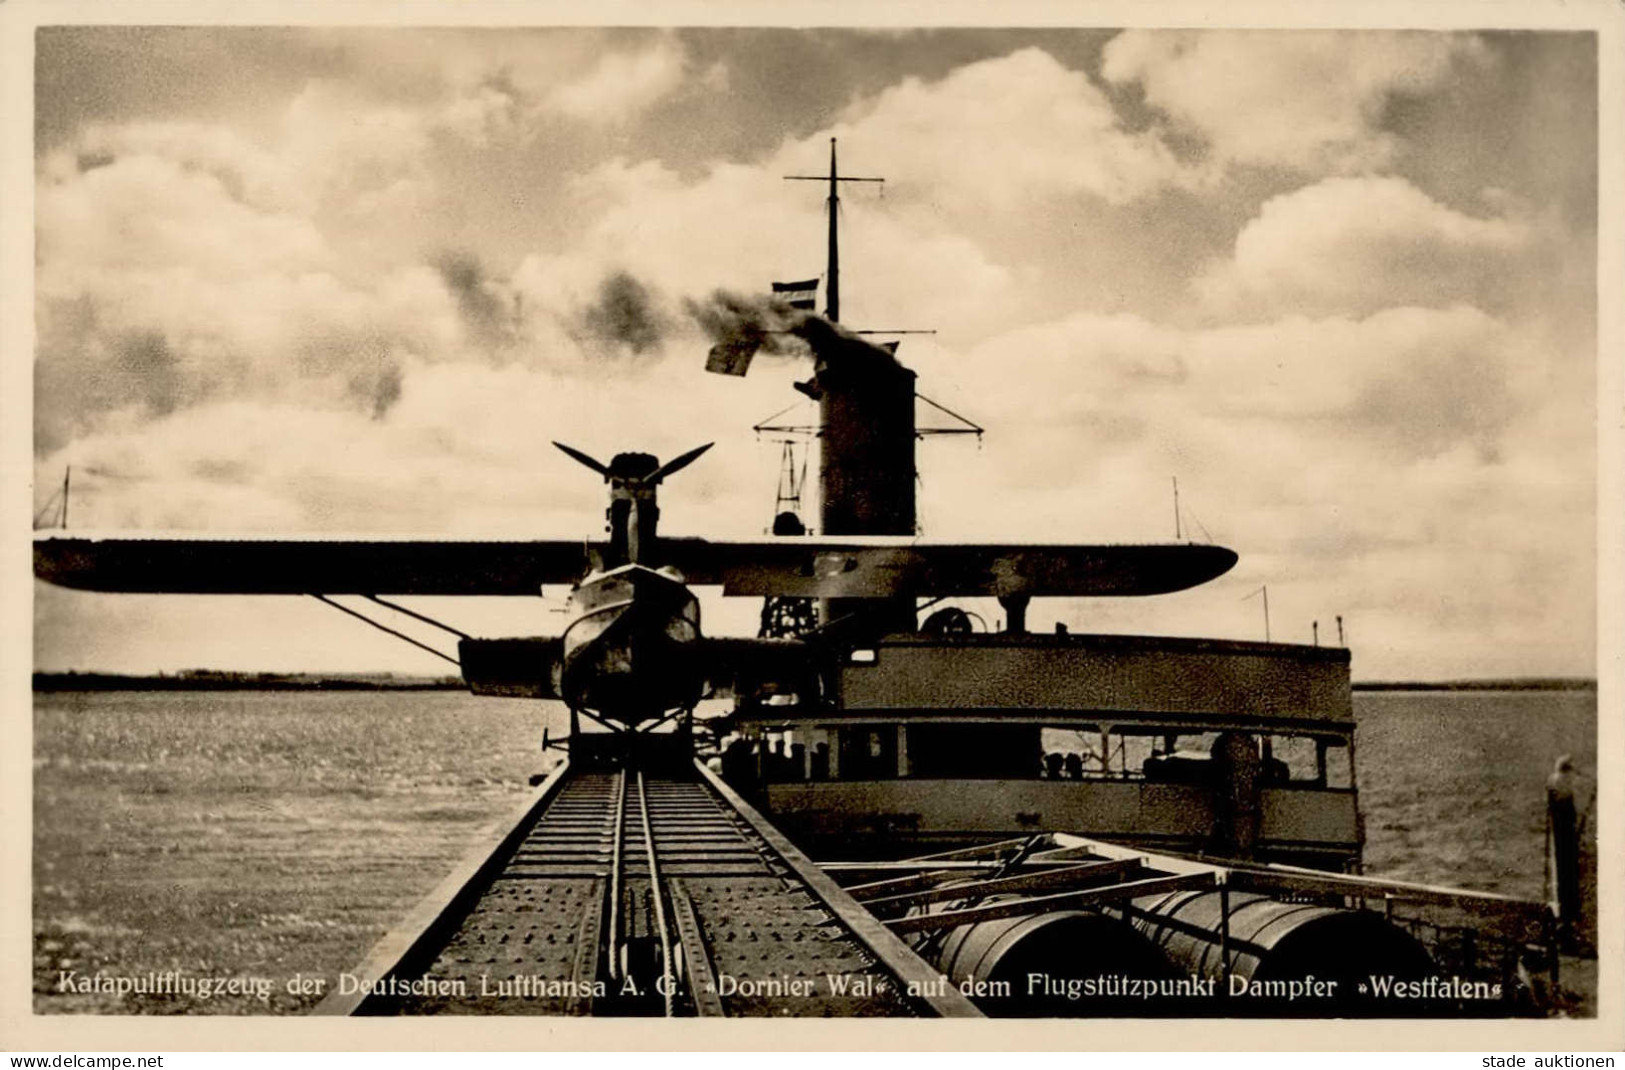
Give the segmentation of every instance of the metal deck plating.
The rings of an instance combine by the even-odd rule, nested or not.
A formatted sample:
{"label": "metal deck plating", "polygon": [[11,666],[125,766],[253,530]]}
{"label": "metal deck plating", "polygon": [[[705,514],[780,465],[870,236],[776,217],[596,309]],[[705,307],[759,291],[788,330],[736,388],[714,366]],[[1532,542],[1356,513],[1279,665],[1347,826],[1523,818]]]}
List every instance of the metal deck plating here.
{"label": "metal deck plating", "polygon": [[978,1016],[976,1008],[956,991],[910,994],[909,989],[932,991],[939,975],[766,823],[751,807],[702,768],[657,774],[571,770],[567,762],[548,779],[506,833],[478,850],[395,931],[385,937],[345,984],[316,1009],[321,1014],[458,1014],[615,1015]]}

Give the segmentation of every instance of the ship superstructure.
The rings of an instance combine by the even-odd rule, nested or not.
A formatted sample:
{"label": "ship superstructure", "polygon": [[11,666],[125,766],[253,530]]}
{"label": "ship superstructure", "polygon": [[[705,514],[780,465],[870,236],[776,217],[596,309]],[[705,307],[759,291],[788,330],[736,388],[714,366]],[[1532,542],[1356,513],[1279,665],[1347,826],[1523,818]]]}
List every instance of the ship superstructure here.
{"label": "ship superstructure", "polygon": [[[804,842],[871,851],[895,850],[900,839],[925,848],[1040,831],[1084,832],[1121,842],[1359,871],[1361,852],[1348,650],[1342,648],[1130,635],[1034,634],[1026,623],[1031,598],[1052,592],[1029,574],[988,585],[1005,615],[1002,631],[978,631],[960,608],[920,610],[914,596],[829,599],[820,607],[818,633],[824,654],[819,695],[740,694],[734,719],[739,736],[724,760],[728,775],[760,799],[768,813]],[[839,324],[838,164],[832,139],[828,188],[827,315],[803,326],[815,373],[796,388],[819,402],[819,523],[825,536],[891,536],[916,533],[916,375],[897,358],[898,343],[877,344]],[[1160,547],[1117,547],[1119,563]],[[1191,584],[1170,571],[1160,589],[1178,590]],[[1234,557],[1221,548],[1190,543],[1189,551]],[[1160,585],[1142,581],[1134,593],[1155,594]]]}

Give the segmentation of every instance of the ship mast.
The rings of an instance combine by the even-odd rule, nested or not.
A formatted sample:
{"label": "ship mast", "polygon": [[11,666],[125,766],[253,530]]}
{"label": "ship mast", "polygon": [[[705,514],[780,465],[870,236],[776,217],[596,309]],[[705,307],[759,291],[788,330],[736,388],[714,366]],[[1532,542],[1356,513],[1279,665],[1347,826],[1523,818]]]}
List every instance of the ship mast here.
{"label": "ship mast", "polygon": [[851,176],[839,174],[837,160],[837,138],[830,137],[830,163],[828,176],[802,175],[784,176],[786,180],[828,181],[827,205],[828,223],[826,283],[826,319],[839,323],[840,313],[838,218],[839,203],[838,186],[840,182],[860,182],[883,183],[884,178]]}

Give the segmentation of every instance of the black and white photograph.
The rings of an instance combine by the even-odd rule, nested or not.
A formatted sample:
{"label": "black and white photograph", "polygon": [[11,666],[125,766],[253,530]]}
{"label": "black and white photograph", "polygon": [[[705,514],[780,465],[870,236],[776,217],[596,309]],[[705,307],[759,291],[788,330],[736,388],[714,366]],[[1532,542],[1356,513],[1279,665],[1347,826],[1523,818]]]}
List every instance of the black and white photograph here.
{"label": "black and white photograph", "polygon": [[[1349,1020],[1399,1020],[1470,1048],[1475,1030],[1597,1028],[1620,970],[1607,800],[1618,800],[1617,487],[1619,353],[1608,346],[1609,109],[1619,10],[1586,4],[1511,25],[1214,24],[1014,7],[948,26],[915,9],[771,26],[766,15],[616,19],[553,7],[468,25],[466,7],[237,23],[34,5],[7,45],[33,89],[6,138],[33,190],[7,207],[33,248],[6,287],[7,487],[18,553],[6,558],[8,735],[27,740],[7,804],[31,968],[25,1019],[66,1036],[76,1020],[296,1018],[343,1030],[345,1019],[487,1019],[497,1031],[630,1017],[658,1044],[702,1044],[661,1019],[992,1019],[1079,1045],[1090,1033],[1323,1026],[1356,1048],[1382,1042]],[[618,1029],[581,1023],[583,1043],[615,1046]]]}

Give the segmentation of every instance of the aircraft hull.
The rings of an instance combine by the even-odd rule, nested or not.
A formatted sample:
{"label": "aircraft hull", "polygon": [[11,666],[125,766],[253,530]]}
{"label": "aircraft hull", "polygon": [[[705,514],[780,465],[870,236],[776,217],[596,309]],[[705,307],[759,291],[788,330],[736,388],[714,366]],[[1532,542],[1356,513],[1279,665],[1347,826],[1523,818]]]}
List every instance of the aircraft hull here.
{"label": "aircraft hull", "polygon": [[701,697],[705,676],[697,648],[700,633],[698,600],[675,574],[636,564],[587,576],[571,595],[572,623],[563,635],[559,694],[570,705],[622,724],[636,724],[694,704]]}

